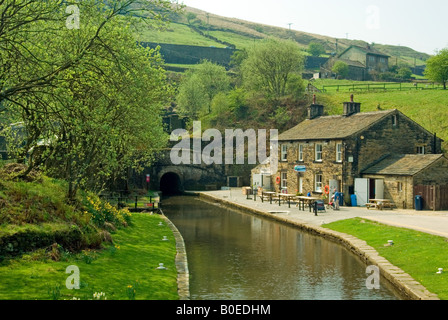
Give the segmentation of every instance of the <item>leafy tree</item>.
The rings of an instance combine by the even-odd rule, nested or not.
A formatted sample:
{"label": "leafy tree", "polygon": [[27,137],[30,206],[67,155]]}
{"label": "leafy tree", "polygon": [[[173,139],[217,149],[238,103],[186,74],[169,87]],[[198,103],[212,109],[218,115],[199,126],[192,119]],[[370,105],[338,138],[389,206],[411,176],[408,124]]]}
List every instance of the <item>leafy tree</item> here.
{"label": "leafy tree", "polygon": [[214,97],[220,92],[225,92],[229,90],[230,86],[230,81],[225,68],[209,61],[205,60],[193,70],[186,73],[179,87],[179,93],[177,97],[177,101],[182,114],[194,117],[196,117],[201,114],[206,114],[211,112],[211,103]]}
{"label": "leafy tree", "polygon": [[311,42],[308,47],[308,53],[315,57],[318,57],[326,53],[324,46],[320,43],[315,42]]}
{"label": "leafy tree", "polygon": [[81,15],[81,29],[69,29],[65,27],[66,18],[65,7],[60,1],[23,1],[5,0],[0,7],[1,18],[0,60],[8,62],[0,65],[0,102],[8,113],[21,122],[24,128],[24,144],[16,146],[18,160],[25,161],[27,155],[28,172],[34,167],[40,166],[54,176],[62,177],[69,181],[68,197],[72,200],[80,186],[99,189],[105,181],[129,167],[138,169],[149,162],[156,150],[163,146],[163,131],[160,117],[161,107],[170,91],[166,84],[160,56],[157,51],[137,47],[131,31],[131,20],[123,15],[134,12],[145,13],[154,26],[163,25],[163,15],[169,11],[169,1],[147,1],[119,0],[104,6],[93,0],[86,0],[79,3]]}
{"label": "leafy tree", "polygon": [[434,81],[435,82],[442,83],[445,91],[447,87],[448,75],[448,47],[439,51],[436,55],[431,57],[427,60],[427,64],[425,72],[425,76]]}
{"label": "leafy tree", "polygon": [[340,77],[345,78],[347,77],[349,72],[349,68],[348,64],[342,61],[336,61],[332,68],[332,72],[339,76]]}
{"label": "leafy tree", "polygon": [[407,80],[411,79],[412,75],[412,70],[408,67],[402,67],[397,70],[397,75],[399,79],[403,80]]}
{"label": "leafy tree", "polygon": [[244,86],[250,90],[264,92],[269,99],[276,100],[287,94],[287,87],[288,81],[293,74],[300,75],[304,67],[304,56],[296,42],[290,40],[270,39],[265,39],[248,50],[248,57],[242,62],[241,71]]}

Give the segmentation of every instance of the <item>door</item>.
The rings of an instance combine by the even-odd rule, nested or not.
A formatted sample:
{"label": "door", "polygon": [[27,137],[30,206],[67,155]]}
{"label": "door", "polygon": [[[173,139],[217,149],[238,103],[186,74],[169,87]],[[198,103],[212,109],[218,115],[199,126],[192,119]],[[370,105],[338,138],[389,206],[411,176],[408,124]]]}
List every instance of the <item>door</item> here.
{"label": "door", "polygon": [[255,174],[254,173],[253,178],[252,184],[253,182],[253,187],[255,190],[259,188],[257,187],[262,187],[263,179],[262,180],[262,175],[260,174]]}
{"label": "door", "polygon": [[341,192],[340,188],[340,184],[338,180],[330,180],[329,183],[329,199],[331,199],[334,194],[334,193],[335,188],[338,192]]}
{"label": "door", "polygon": [[358,178],[356,179],[355,180],[355,194],[357,198],[357,205],[360,206],[365,206],[365,204],[369,202],[369,179],[366,179]]}
{"label": "door", "polygon": [[262,174],[261,179],[262,183],[262,187],[266,190],[271,190],[271,175],[266,175]]}
{"label": "door", "polygon": [[375,182],[375,198],[378,199],[384,199],[384,180],[382,179],[376,179]]}

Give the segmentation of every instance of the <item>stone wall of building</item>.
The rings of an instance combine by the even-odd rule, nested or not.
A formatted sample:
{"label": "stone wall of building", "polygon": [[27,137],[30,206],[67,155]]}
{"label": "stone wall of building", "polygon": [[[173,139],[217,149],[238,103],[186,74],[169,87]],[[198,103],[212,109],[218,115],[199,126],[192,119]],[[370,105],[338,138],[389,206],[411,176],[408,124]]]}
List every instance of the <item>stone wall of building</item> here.
{"label": "stone wall of building", "polygon": [[411,176],[389,175],[364,175],[364,178],[373,179],[382,179],[384,182],[384,198],[392,200],[398,208],[405,209],[412,209],[414,206],[414,200],[413,177]]}
{"label": "stone wall of building", "polygon": [[441,153],[441,140],[437,139],[436,145],[434,148],[434,136],[402,114],[398,112],[384,119],[368,129],[360,133],[348,141],[347,156],[352,155],[355,161],[350,165],[351,174],[355,177],[360,177],[360,172],[368,167],[374,162],[389,154],[417,154],[417,147],[425,146],[425,154]]}
{"label": "stone wall of building", "polygon": [[414,185],[448,185],[448,159],[444,157],[437,161],[432,165],[424,170],[418,173],[414,177]]}
{"label": "stone wall of building", "polygon": [[[288,154],[286,163],[281,161],[281,145],[279,156],[279,168],[278,177],[283,172],[287,172],[287,193],[296,193],[300,192],[299,180],[302,179],[302,193],[306,195],[309,191],[314,195],[322,195],[319,193],[315,192],[316,175],[321,173],[323,186],[328,185],[330,180],[335,180],[342,181],[342,170],[343,164],[336,162],[336,147],[337,143],[342,143],[342,141],[330,140],[332,141],[310,141],[306,143],[302,142],[285,143],[288,147]],[[315,148],[318,143],[322,145],[322,162],[315,161]],[[296,173],[294,169],[295,165],[306,166],[306,172],[302,173]],[[302,145],[303,155],[303,161],[299,161],[299,146]],[[276,184],[276,191],[281,192],[281,184]]]}

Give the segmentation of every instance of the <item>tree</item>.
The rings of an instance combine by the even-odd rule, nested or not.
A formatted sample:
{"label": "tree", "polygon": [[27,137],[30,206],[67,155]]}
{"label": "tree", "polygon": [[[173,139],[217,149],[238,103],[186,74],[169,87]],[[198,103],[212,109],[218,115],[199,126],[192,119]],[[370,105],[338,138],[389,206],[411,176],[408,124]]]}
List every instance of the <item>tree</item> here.
{"label": "tree", "polygon": [[55,176],[66,179],[69,183],[68,197],[72,200],[81,186],[99,190],[107,180],[130,167],[138,169],[151,161],[154,151],[163,147],[163,129],[160,115],[162,103],[167,100],[170,90],[166,83],[160,55],[157,51],[138,47],[132,34],[130,17],[125,15],[137,11],[158,18],[152,24],[157,27],[168,9],[168,1],[156,0],[151,2],[127,0],[116,1],[105,6],[93,0],[86,0],[79,3],[82,12],[81,27],[73,30],[65,27],[66,12],[60,1],[24,1],[4,0],[0,9],[2,14],[0,59],[8,62],[0,65],[0,102],[24,127],[24,144],[17,148],[18,159],[24,161],[26,156],[31,154],[27,161],[28,169],[23,175],[38,166]]}
{"label": "tree", "polygon": [[249,89],[265,93],[268,98],[273,100],[277,100],[281,97],[287,95],[287,85],[290,78],[293,74],[301,75],[304,67],[304,56],[297,43],[291,40],[270,39],[266,39],[249,49],[247,58],[242,62],[241,71],[244,86]]}
{"label": "tree", "polygon": [[201,113],[206,114],[211,112],[211,103],[214,97],[220,92],[225,92],[229,90],[230,86],[230,81],[225,68],[209,61],[205,60],[193,70],[186,73],[179,87],[179,93],[177,97],[177,101],[182,114],[196,118]]}
{"label": "tree", "polygon": [[324,46],[320,43],[315,42],[311,42],[308,47],[308,53],[315,57],[319,57],[320,56],[326,52]]}
{"label": "tree", "polygon": [[347,77],[349,72],[349,68],[348,64],[342,61],[336,61],[332,68],[332,72],[339,76],[343,78],[345,78]]}
{"label": "tree", "polygon": [[427,61],[426,69],[425,72],[425,76],[434,81],[443,84],[445,91],[447,87],[448,75],[448,48],[440,50],[435,56],[430,57]]}
{"label": "tree", "polygon": [[402,67],[397,70],[397,75],[399,79],[403,80],[407,80],[411,79],[412,75],[412,70],[408,67]]}

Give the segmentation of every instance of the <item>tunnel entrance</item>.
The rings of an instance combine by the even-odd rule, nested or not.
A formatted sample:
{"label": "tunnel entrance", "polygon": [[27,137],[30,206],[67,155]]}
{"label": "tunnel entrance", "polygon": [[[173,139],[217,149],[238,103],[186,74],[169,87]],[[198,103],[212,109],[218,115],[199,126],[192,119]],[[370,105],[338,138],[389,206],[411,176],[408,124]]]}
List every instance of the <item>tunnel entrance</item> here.
{"label": "tunnel entrance", "polygon": [[183,190],[181,180],[179,176],[175,173],[170,172],[163,175],[160,181],[160,190],[162,193],[162,195],[176,195],[181,194]]}

